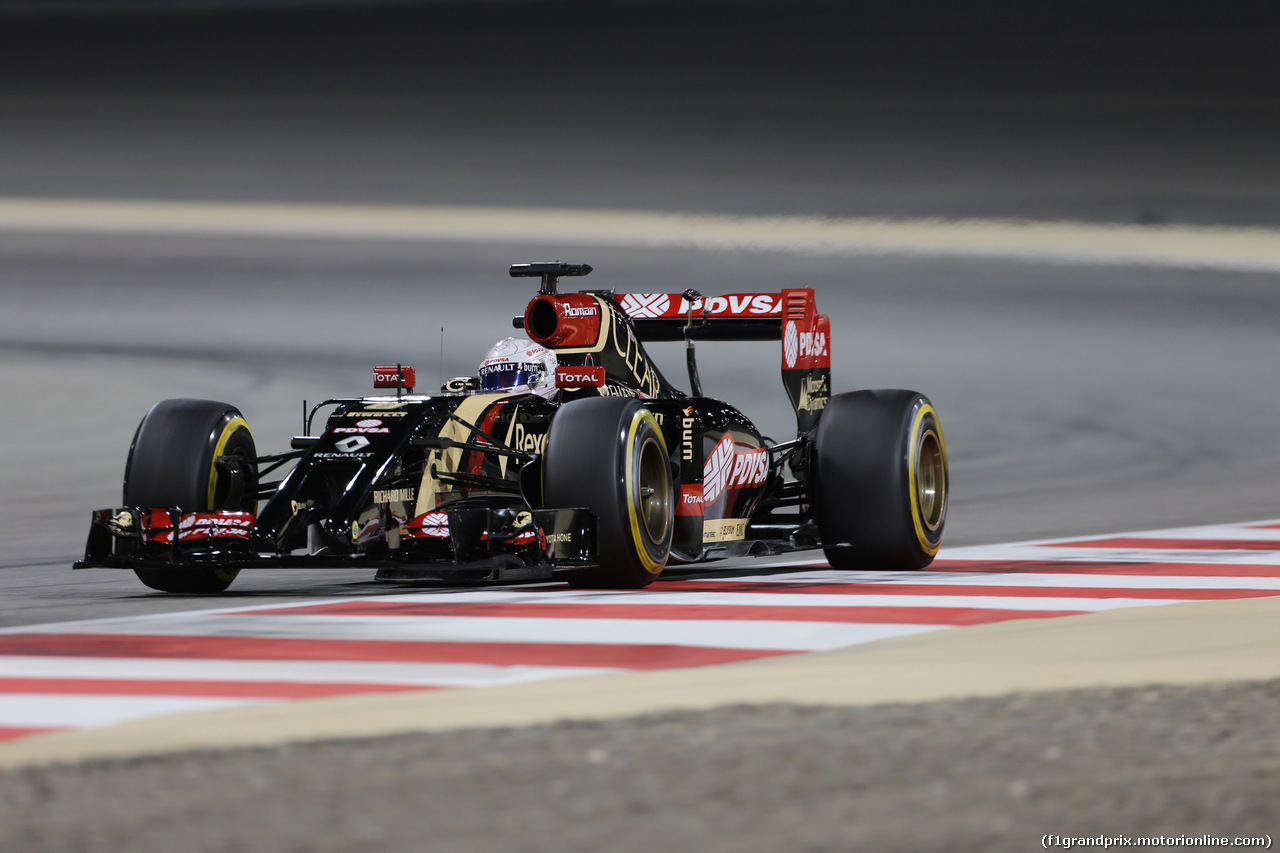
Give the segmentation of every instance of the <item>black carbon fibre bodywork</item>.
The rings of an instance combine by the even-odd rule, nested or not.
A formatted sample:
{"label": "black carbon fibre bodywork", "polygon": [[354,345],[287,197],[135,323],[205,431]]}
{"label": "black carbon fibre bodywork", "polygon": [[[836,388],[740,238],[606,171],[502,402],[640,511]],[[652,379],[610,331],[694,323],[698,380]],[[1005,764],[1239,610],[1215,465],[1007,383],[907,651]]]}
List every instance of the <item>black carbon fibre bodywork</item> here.
{"label": "black carbon fibre bodywork", "polygon": [[[773,552],[811,546],[816,542],[804,484],[806,433],[781,445],[769,445],[745,415],[724,401],[686,394],[661,374],[646,352],[637,328],[658,339],[670,340],[680,326],[670,318],[634,320],[611,291],[557,294],[555,276],[586,274],[589,266],[532,265],[517,274],[544,276],[543,286],[520,321],[529,337],[556,351],[561,367],[603,371],[603,382],[589,387],[563,386],[549,399],[530,393],[481,393],[466,378],[448,383],[441,393],[333,399],[314,406],[306,420],[306,435],[293,437],[288,451],[251,460],[219,458],[212,476],[259,485],[257,513],[238,513],[195,507],[116,507],[95,511],[81,568],[181,569],[217,565],[239,568],[372,566],[380,579],[474,582],[551,578],[557,572],[598,566],[596,518],[588,508],[545,506],[541,475],[548,432],[558,411],[580,400],[605,396],[635,398],[654,415],[663,436],[676,485],[670,562],[687,563],[735,554]],[[687,338],[782,339],[781,308],[763,319],[689,320]],[[785,386],[802,426],[814,423],[828,394],[827,369],[786,369]],[[771,305],[789,297],[785,294],[757,295]],[[267,477],[276,469],[288,471],[276,482]],[[690,377],[696,390],[696,369],[690,356]]]}

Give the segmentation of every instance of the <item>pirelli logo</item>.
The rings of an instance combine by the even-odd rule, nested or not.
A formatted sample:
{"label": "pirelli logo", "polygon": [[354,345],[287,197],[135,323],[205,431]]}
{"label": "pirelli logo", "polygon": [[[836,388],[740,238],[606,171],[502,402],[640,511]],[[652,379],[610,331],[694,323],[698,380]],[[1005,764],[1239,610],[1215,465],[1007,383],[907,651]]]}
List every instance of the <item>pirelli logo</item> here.
{"label": "pirelli logo", "polygon": [[717,519],[704,521],[703,542],[708,543],[744,540],[748,519],[742,518],[740,519]]}

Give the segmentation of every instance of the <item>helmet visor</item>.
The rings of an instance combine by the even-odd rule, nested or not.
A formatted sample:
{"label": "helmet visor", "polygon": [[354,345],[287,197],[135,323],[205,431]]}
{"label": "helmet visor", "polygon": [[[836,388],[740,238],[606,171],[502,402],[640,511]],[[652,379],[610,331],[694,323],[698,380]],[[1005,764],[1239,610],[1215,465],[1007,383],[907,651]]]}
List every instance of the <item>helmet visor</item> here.
{"label": "helmet visor", "polygon": [[538,365],[527,363],[520,364],[502,363],[480,367],[479,373],[480,386],[482,390],[503,390],[523,386],[532,386],[536,382],[539,375]]}

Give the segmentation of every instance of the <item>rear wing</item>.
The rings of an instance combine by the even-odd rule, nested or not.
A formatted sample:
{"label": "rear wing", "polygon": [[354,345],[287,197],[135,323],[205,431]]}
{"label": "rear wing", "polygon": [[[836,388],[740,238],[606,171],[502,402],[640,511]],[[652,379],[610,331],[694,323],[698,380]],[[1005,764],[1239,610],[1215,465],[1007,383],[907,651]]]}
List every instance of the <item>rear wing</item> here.
{"label": "rear wing", "polygon": [[674,293],[627,293],[614,296],[617,304],[631,319],[637,337],[642,341],[717,340],[753,341],[758,340],[781,340],[781,370],[784,387],[796,413],[798,433],[806,433],[814,427],[830,396],[830,322],[828,316],[817,312],[814,291],[810,288],[794,288],[775,293],[742,293],[705,297]]}
{"label": "rear wing", "polygon": [[627,293],[614,296],[618,304],[631,319],[638,338],[643,341],[678,341],[690,338],[701,340],[782,340],[783,293],[742,293],[719,296],[690,298],[681,293]]}

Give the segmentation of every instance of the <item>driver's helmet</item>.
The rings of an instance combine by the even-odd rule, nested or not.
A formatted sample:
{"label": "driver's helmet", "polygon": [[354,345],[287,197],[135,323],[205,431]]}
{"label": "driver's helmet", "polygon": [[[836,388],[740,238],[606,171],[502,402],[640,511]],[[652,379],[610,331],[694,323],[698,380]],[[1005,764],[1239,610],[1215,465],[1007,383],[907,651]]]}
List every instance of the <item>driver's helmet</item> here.
{"label": "driver's helmet", "polygon": [[479,368],[479,383],[482,391],[528,391],[549,399],[556,391],[555,375],[558,359],[553,351],[524,338],[508,337],[495,344],[486,354]]}

